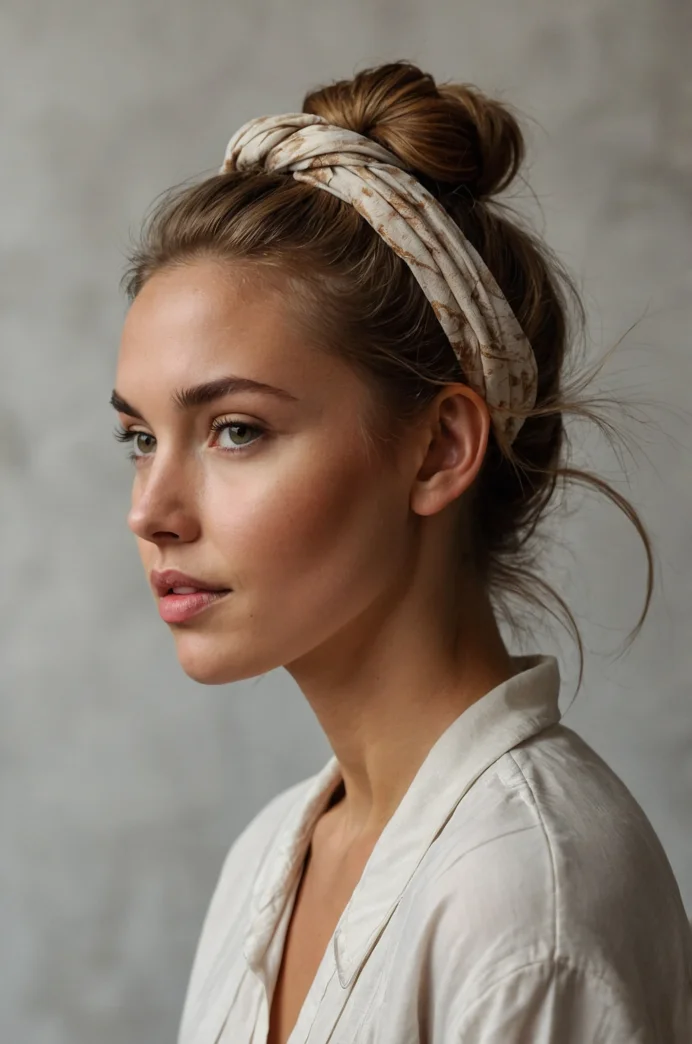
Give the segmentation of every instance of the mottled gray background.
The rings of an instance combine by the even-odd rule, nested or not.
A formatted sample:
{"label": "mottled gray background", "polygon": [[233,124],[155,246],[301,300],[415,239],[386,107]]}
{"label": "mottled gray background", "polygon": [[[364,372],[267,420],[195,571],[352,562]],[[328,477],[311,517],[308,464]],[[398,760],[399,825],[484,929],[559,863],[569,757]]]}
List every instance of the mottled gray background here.
{"label": "mottled gray background", "polygon": [[[110,393],[124,302],[117,289],[128,238],[154,196],[170,184],[218,167],[229,134],[250,116],[299,108],[304,89],[382,60],[408,56],[442,78],[467,79],[514,102],[529,118],[529,180],[543,211],[520,184],[517,204],[531,213],[580,281],[589,310],[593,352],[609,346],[638,321],[606,375],[614,391],[650,395],[662,403],[645,426],[631,427],[642,448],[619,485],[639,506],[657,544],[660,582],[650,621],[629,654],[613,658],[639,611],[644,572],[638,541],[616,511],[577,497],[546,567],[580,618],[588,653],[585,685],[566,717],[620,773],[654,822],[676,872],[688,910],[692,912],[692,599],[692,463],[689,434],[692,111],[690,7],[674,0],[475,0],[248,1],[223,3],[212,0],[4,0],[0,9],[1,144],[0,183],[0,422],[1,530],[2,844],[0,864],[0,1038],[13,1044],[164,1044],[174,1039],[196,938],[224,853],[241,826],[278,790],[320,768],[330,751],[298,689],[283,672],[228,687],[200,687],[182,675],[169,634],[155,612],[125,520],[131,474],[122,449],[111,440]],[[538,624],[531,644],[560,653],[567,703],[574,688],[576,659],[567,641]],[[602,474],[618,482],[617,460],[600,443],[586,444]]]}

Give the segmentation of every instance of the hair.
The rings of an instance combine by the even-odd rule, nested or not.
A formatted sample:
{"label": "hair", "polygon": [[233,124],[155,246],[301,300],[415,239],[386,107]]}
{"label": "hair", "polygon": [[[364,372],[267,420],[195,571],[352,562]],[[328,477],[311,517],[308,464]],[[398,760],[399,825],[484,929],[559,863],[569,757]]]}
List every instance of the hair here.
{"label": "hair", "polygon": [[[601,493],[625,514],[637,531],[646,552],[647,578],[644,606],[628,642],[638,635],[652,599],[654,568],[651,540],[634,506],[599,476],[569,465],[564,420],[568,413],[593,422],[610,437],[618,432],[596,410],[582,394],[602,365],[567,389],[562,374],[577,332],[584,329],[584,311],[573,283],[556,257],[506,205],[495,199],[516,177],[525,154],[523,133],[511,109],[467,84],[440,84],[410,62],[400,61],[360,71],[356,76],[307,93],[302,110],[371,138],[398,156],[413,175],[434,195],[480,254],[502,290],[532,346],[538,370],[537,398],[512,445],[502,447],[491,429],[484,462],[460,512],[459,553],[472,563],[499,613],[516,629],[518,624],[509,604],[514,597],[562,622],[578,645],[580,666],[578,689],[583,677],[584,647],[576,620],[562,596],[541,577],[536,565],[545,542],[537,531],[558,493],[571,483]],[[218,174],[166,191],[147,219],[122,281],[131,302],[155,272],[202,257],[242,263],[297,291],[287,297],[300,303],[325,347],[340,354],[364,377],[378,406],[366,426],[372,443],[385,451],[433,399],[442,385],[466,379],[427,298],[409,268],[353,207],[328,193],[282,174],[248,170]]]}

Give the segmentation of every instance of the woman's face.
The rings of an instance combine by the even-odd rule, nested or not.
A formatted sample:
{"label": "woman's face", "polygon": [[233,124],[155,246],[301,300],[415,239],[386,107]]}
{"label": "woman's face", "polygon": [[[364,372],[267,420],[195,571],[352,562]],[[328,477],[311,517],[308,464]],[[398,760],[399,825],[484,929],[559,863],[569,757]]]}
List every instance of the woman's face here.
{"label": "woman's face", "polygon": [[[170,623],[182,669],[201,683],[226,683],[295,663],[351,629],[367,626],[369,611],[401,582],[412,518],[408,505],[412,475],[368,451],[362,428],[371,399],[367,386],[344,361],[308,344],[280,291],[218,262],[202,260],[154,274],[133,302],[125,323],[118,362],[114,400],[123,429],[136,434],[128,448],[136,455],[129,526],[136,536],[145,572],[176,569],[228,593],[189,617]],[[182,393],[230,378],[272,386],[278,392],[239,386],[209,400],[203,393]]]}

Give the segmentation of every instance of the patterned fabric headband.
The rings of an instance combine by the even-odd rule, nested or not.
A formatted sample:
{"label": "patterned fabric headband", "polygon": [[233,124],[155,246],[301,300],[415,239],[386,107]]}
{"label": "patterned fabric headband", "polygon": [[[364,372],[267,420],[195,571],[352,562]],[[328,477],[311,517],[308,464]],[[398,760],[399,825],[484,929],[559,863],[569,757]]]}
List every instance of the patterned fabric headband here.
{"label": "patterned fabric headband", "polygon": [[239,128],[228,143],[220,173],[246,169],[291,173],[295,179],[325,190],[353,206],[407,264],[426,295],[458,359],[468,383],[485,399],[498,437],[512,443],[525,419],[504,414],[505,409],[532,409],[536,399],[537,371],[533,350],[503,294],[481,257],[435,198],[404,167],[398,157],[365,136],[330,124],[320,116],[302,113],[254,118]]}

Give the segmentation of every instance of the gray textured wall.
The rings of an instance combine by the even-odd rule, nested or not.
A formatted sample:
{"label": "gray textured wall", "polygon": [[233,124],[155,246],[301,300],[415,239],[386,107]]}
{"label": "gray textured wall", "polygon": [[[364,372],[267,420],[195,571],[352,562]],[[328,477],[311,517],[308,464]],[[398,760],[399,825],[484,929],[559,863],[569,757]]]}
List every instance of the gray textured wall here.
{"label": "gray textured wall", "polygon": [[[689,432],[692,158],[689,6],[669,0],[482,0],[360,0],[356,1],[164,0],[5,0],[0,9],[1,142],[0,276],[1,683],[0,1038],[25,1044],[162,1043],[173,1040],[196,937],[224,852],[239,829],[279,789],[319,768],[330,752],[299,692],[282,672],[229,687],[203,689],[181,674],[167,630],[155,613],[126,523],[130,475],[123,450],[112,441],[109,397],[124,303],[117,290],[127,239],[155,194],[173,182],[218,167],[229,133],[250,116],[298,107],[305,88],[383,59],[410,57],[442,78],[463,78],[505,96],[531,117],[529,179],[542,204],[544,232],[579,278],[588,304],[595,348],[609,345],[640,318],[609,371],[612,389],[652,395],[666,405],[649,425],[632,429],[644,450],[630,464],[629,493],[641,509],[657,543],[661,582],[646,630],[626,657],[608,657],[637,617],[644,564],[636,540],[616,512],[579,499],[560,533],[565,546],[549,554],[549,569],[580,618],[588,650],[586,684],[566,718],[612,763],[644,806],[663,841],[692,912],[692,599],[692,464]],[[566,703],[574,687],[576,658],[567,643],[538,627],[533,644],[562,654]],[[596,444],[596,464],[617,479],[615,459]],[[518,203],[531,210],[531,196],[519,187]]]}

